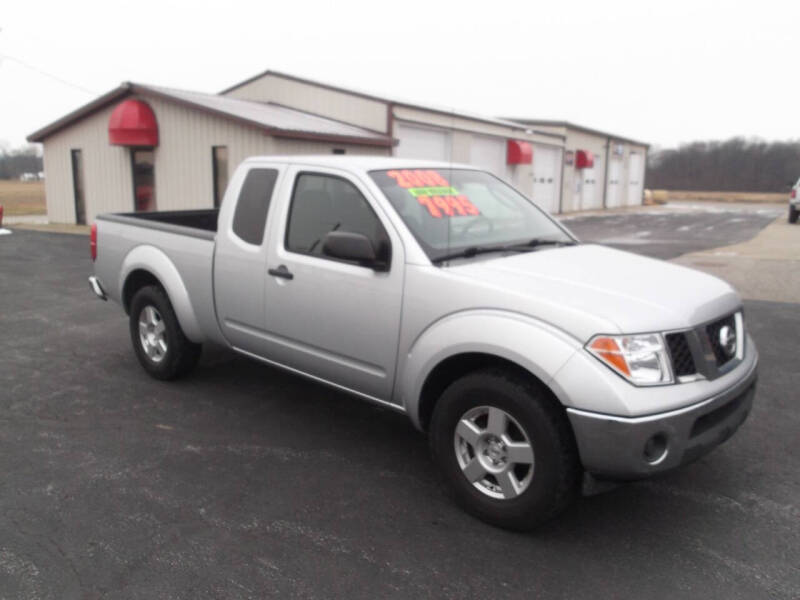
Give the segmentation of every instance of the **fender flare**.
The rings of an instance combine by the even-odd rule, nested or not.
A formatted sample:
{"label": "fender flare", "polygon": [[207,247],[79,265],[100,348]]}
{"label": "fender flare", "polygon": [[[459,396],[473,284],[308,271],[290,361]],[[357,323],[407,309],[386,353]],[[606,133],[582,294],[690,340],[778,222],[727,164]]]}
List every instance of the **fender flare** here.
{"label": "fender flare", "polygon": [[156,247],[147,245],[140,245],[131,250],[123,260],[118,285],[120,299],[122,299],[125,285],[131,273],[137,270],[142,270],[151,274],[159,281],[166,292],[174,309],[180,325],[187,338],[193,342],[198,343],[205,341],[205,337],[199,324],[187,290],[179,272],[173,263],[165,253]]}
{"label": "fender flare", "polygon": [[482,353],[502,358],[525,369],[547,385],[562,404],[566,404],[565,399],[549,385],[555,375],[582,346],[580,342],[565,332],[546,323],[522,314],[508,311],[485,309],[472,309],[447,315],[427,327],[410,346],[402,367],[398,398],[416,427],[421,429],[420,408],[421,394],[426,381],[435,368],[446,359],[465,353]]}

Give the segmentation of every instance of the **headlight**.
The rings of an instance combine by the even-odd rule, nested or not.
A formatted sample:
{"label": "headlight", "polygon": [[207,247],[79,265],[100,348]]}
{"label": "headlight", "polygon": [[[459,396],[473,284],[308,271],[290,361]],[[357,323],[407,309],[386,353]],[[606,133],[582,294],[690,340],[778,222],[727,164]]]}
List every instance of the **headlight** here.
{"label": "headlight", "polygon": [[674,381],[671,370],[665,342],[663,337],[660,333],[610,336],[595,336],[586,346],[588,351],[606,365],[635,385],[642,386],[668,384]]}

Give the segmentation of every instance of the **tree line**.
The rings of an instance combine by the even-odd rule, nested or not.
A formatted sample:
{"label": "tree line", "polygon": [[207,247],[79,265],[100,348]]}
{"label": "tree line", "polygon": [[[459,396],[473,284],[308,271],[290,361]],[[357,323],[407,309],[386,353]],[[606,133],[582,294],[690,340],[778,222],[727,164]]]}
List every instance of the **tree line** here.
{"label": "tree line", "polygon": [[43,162],[42,157],[38,155],[35,148],[31,147],[26,147],[19,149],[6,151],[0,149],[0,179],[19,179],[25,173],[37,173],[43,170]]}
{"label": "tree line", "polygon": [[646,182],[647,188],[702,191],[785,192],[800,178],[800,141],[769,142],[738,137],[723,141],[705,141],[688,143],[674,149],[651,150],[648,156]]}

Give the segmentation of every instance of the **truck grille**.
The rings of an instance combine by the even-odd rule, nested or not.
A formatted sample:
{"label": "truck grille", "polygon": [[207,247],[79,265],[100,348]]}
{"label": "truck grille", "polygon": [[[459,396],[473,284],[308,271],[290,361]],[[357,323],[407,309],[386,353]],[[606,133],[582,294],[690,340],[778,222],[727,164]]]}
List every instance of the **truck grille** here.
{"label": "truck grille", "polygon": [[674,374],[677,377],[686,376],[695,374],[697,371],[687,338],[686,333],[673,333],[665,335],[669,350]]}
{"label": "truck grille", "polygon": [[729,326],[735,333],[740,334],[736,330],[735,316],[731,314],[706,326],[706,333],[718,367],[723,365],[735,357],[727,355],[720,342],[720,330],[725,326]]}

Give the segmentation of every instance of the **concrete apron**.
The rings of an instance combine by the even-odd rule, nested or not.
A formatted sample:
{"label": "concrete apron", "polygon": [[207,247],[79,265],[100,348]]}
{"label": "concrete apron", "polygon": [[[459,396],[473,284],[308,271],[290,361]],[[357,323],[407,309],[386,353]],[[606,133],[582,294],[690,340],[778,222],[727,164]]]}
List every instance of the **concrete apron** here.
{"label": "concrete apron", "polygon": [[700,270],[719,277],[729,282],[745,299],[800,303],[800,225],[792,225],[787,222],[786,215],[782,215],[764,229],[755,237],[747,242],[683,255],[671,261],[676,263]]}

